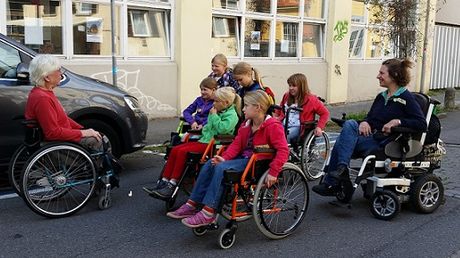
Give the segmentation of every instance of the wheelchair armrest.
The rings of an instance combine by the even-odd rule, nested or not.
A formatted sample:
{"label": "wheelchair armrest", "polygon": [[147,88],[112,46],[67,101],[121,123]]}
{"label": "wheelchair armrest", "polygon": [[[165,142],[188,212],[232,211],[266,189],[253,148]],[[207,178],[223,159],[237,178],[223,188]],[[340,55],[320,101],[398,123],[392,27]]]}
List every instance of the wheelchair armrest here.
{"label": "wheelchair armrest", "polygon": [[255,148],[254,149],[254,153],[275,153],[276,151],[275,149],[263,147],[257,147]]}
{"label": "wheelchair armrest", "polygon": [[411,134],[420,133],[419,131],[409,128],[405,127],[397,126],[391,128],[391,133],[396,133]]}
{"label": "wheelchair armrest", "polygon": [[282,110],[283,108],[279,105],[274,104],[270,106],[272,107],[271,108],[274,110]]}
{"label": "wheelchair armrest", "polygon": [[189,130],[188,133],[195,135],[201,135],[202,133],[202,131],[200,130]]}
{"label": "wheelchair armrest", "polygon": [[235,136],[230,134],[227,134],[223,135],[215,135],[214,138],[215,140],[220,142],[222,144],[228,144],[232,143],[232,140],[233,142]]}
{"label": "wheelchair armrest", "polygon": [[182,116],[180,116],[179,119],[180,121],[184,121],[185,122],[186,121],[184,117]]}
{"label": "wheelchair armrest", "polygon": [[38,121],[36,120],[31,119],[29,120],[23,120],[21,123],[25,126],[29,128],[38,128],[40,127]]}
{"label": "wheelchair armrest", "polygon": [[338,125],[338,126],[342,127],[344,123],[346,120],[344,119],[339,118],[331,117],[331,121],[332,121]]}

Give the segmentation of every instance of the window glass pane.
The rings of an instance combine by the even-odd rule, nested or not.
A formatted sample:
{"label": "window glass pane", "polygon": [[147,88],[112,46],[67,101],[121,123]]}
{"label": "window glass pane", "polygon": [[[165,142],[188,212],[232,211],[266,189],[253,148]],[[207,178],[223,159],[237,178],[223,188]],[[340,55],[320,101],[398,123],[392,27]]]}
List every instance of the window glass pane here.
{"label": "window glass pane", "polygon": [[379,29],[375,28],[373,29],[369,29],[368,28],[367,33],[366,56],[368,58],[379,58],[383,56],[383,51],[384,43],[382,38],[379,32]]}
{"label": "window glass pane", "polygon": [[[73,1],[72,8],[73,37],[74,54],[79,55],[111,55],[112,50],[111,41],[111,17],[110,4],[98,4],[78,1]],[[120,22],[119,11],[119,6],[115,6],[115,18],[116,30],[115,34],[116,54],[119,54],[119,27]]]}
{"label": "window glass pane", "polygon": [[238,34],[237,28],[238,28],[237,22],[237,18],[221,17],[213,17],[212,22],[212,55],[219,53],[225,54],[227,56],[238,56],[239,51],[238,50],[239,43],[238,40],[239,39]]}
{"label": "window glass pane", "polygon": [[62,54],[63,52],[62,41],[62,14],[61,1],[59,0],[39,0],[35,1],[25,0],[6,0],[7,14],[7,36],[8,36],[24,44],[39,53]]}
{"label": "window glass pane", "polygon": [[298,16],[299,16],[299,11],[300,1],[298,0],[278,0],[277,3],[277,14],[285,15]]}
{"label": "window glass pane", "polygon": [[364,36],[364,28],[360,27],[352,27],[351,30],[350,34],[349,57],[358,58],[362,57],[363,40]]}
{"label": "window glass pane", "polygon": [[10,46],[0,42],[0,78],[16,78],[16,68],[17,66],[21,61],[18,51]]}
{"label": "window glass pane", "polygon": [[239,0],[214,0],[212,1],[213,5],[213,8],[232,9],[238,9],[239,7]]}
{"label": "window glass pane", "polygon": [[140,9],[128,8],[128,56],[169,56],[169,15],[166,11],[150,9]]}
{"label": "window glass pane", "polygon": [[266,13],[270,13],[271,11],[271,1],[269,0],[247,0],[246,3],[246,7],[248,11]]}
{"label": "window glass pane", "polygon": [[297,57],[297,45],[298,25],[297,23],[281,22],[280,21],[276,23],[275,53],[275,57]]}
{"label": "window glass pane", "polygon": [[321,57],[322,53],[321,49],[322,45],[322,34],[321,25],[306,24],[306,22],[303,26],[302,52],[302,57]]}
{"label": "window glass pane", "polygon": [[322,18],[323,16],[323,0],[305,0],[304,11],[304,13],[305,17]]}
{"label": "window glass pane", "polygon": [[269,51],[270,27],[270,21],[260,20],[246,19],[245,38],[244,47],[245,45],[244,54],[247,57],[268,57]]}
{"label": "window glass pane", "polygon": [[365,21],[364,19],[365,5],[363,1],[364,0],[353,0],[352,3],[352,13],[351,22],[354,23],[364,23]]}

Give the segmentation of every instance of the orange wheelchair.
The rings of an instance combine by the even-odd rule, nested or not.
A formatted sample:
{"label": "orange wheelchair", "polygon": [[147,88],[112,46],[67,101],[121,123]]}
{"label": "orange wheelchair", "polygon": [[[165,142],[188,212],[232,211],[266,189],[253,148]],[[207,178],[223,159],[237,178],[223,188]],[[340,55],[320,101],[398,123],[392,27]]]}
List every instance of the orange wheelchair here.
{"label": "orange wheelchair", "polygon": [[[306,176],[298,166],[289,162],[284,165],[278,176],[277,182],[268,189],[264,183],[268,173],[268,167],[274,154],[275,150],[265,148],[261,149],[255,149],[244,171],[238,171],[228,170],[224,171],[224,180],[225,188],[218,211],[220,216],[228,220],[224,230],[219,234],[218,243],[221,248],[227,249],[233,246],[236,240],[237,223],[253,218],[259,230],[266,236],[271,239],[280,239],[286,237],[294,232],[301,223],[305,216],[309,202],[309,190]],[[195,236],[201,236],[205,234],[210,230],[215,230],[219,228],[218,222],[209,225],[192,229]]]}

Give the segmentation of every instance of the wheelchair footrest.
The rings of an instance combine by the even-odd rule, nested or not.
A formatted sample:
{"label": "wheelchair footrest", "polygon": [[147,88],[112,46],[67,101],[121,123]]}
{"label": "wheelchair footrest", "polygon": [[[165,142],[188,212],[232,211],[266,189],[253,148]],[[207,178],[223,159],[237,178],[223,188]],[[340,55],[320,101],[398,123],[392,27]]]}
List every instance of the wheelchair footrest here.
{"label": "wheelchair footrest", "polygon": [[374,176],[367,178],[368,183],[375,184],[376,187],[382,188],[388,186],[410,186],[411,180],[406,178],[381,178]]}
{"label": "wheelchair footrest", "polygon": [[241,179],[242,173],[243,175],[242,171],[230,170],[225,170],[224,173],[224,178],[225,182],[232,183],[236,183],[240,181]]}

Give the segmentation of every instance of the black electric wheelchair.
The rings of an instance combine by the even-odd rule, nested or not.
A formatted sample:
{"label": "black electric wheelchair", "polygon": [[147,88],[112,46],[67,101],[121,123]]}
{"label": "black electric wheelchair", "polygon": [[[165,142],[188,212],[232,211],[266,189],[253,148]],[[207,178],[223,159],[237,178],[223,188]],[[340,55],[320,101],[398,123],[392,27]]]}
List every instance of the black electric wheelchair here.
{"label": "black electric wheelchair", "polygon": [[[306,176],[298,166],[289,162],[285,163],[277,178],[277,182],[269,188],[265,185],[265,180],[268,175],[268,168],[271,161],[276,150],[264,148],[255,148],[254,152],[243,171],[228,170],[224,171],[224,192],[218,209],[219,215],[228,220],[224,230],[219,234],[218,243],[221,248],[227,249],[233,246],[236,240],[237,223],[253,218],[259,231],[267,237],[271,239],[279,239],[287,237],[297,229],[303,220],[306,214],[309,202],[309,190]],[[193,229],[193,233],[197,236],[203,236],[210,230],[216,230],[219,228],[218,219],[215,223]]]}
{"label": "black electric wheelchair", "polygon": [[25,136],[24,142],[15,152],[10,162],[8,172],[11,186],[33,211],[42,216],[53,218],[70,216],[85,206],[92,196],[98,195],[98,205],[100,209],[108,209],[112,204],[111,189],[118,186],[118,180],[115,171],[122,168],[110,153],[110,148],[107,138],[103,137],[103,151],[91,153],[80,145],[68,142],[44,142],[41,130],[36,120],[24,120]]}
{"label": "black electric wheelchair", "polygon": [[[430,213],[436,210],[444,201],[444,188],[441,179],[433,172],[441,166],[441,158],[446,152],[443,142],[439,139],[441,127],[438,117],[433,113],[434,107],[441,103],[421,93],[412,93],[426,116],[428,127],[427,131],[420,133],[408,128],[398,127],[393,128],[390,136],[392,140],[383,149],[379,149],[364,157],[360,167],[351,167],[349,173],[350,178],[339,178],[339,183],[336,195],[339,204],[349,204],[357,187],[361,185],[365,198],[370,199],[370,211],[377,218],[383,220],[391,220],[401,211],[401,203],[409,202],[419,213]],[[337,124],[342,125],[345,120],[332,118]]]}
{"label": "black electric wheelchair", "polygon": [[[298,138],[293,142],[288,142],[290,149],[289,161],[299,166],[305,174],[308,180],[317,180],[322,176],[327,161],[331,153],[331,146],[329,138],[326,132],[323,132],[321,136],[315,136],[314,131],[317,125],[318,121],[317,120],[304,122],[301,125],[302,130]],[[289,107],[284,112],[286,115],[284,121],[285,136],[288,137],[289,133],[288,124],[289,126],[289,114],[292,112],[302,112],[302,108],[294,107]],[[274,109],[283,109],[279,106],[274,106]],[[324,100],[320,98],[323,102]]]}

